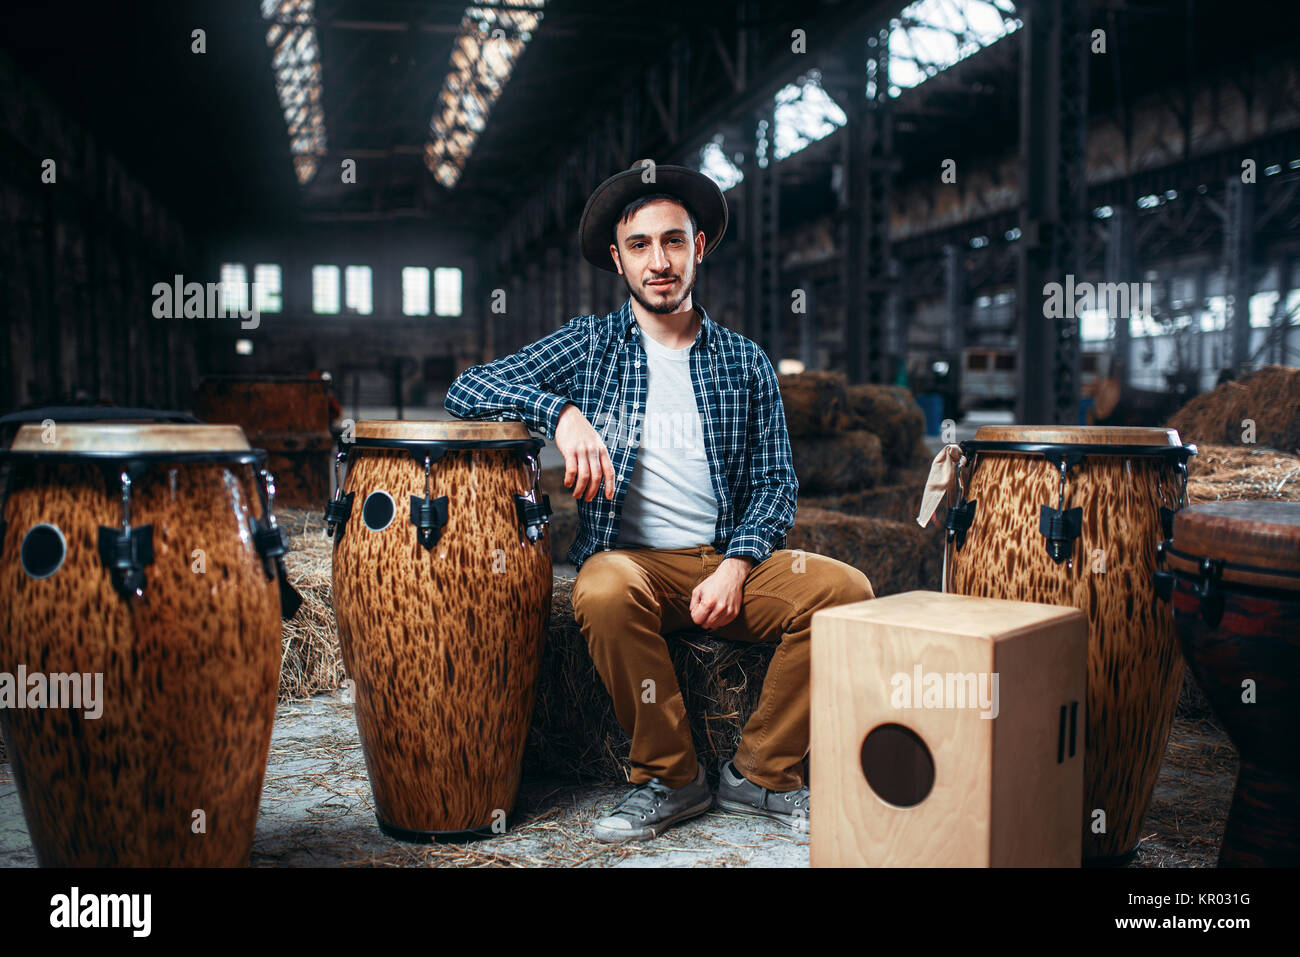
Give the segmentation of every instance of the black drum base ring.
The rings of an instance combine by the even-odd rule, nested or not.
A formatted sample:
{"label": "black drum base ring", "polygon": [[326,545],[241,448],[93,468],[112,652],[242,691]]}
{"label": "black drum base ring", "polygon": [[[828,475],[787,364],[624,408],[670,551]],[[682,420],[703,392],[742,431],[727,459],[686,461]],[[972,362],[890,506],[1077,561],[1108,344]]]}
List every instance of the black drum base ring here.
{"label": "black drum base ring", "polygon": [[420,844],[451,843],[466,843],[496,836],[490,826],[473,829],[450,831],[427,831],[407,829],[388,823],[376,814],[376,820],[381,831],[390,838],[407,843]]}

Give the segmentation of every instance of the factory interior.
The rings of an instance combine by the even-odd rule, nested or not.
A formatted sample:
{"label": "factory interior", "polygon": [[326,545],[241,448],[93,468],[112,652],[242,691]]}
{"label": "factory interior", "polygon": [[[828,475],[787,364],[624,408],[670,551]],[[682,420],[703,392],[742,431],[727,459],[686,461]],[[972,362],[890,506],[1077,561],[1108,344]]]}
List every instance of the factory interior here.
{"label": "factory interior", "polygon": [[[133,0],[121,3],[7,1],[0,21],[0,731],[0,866],[505,867],[1094,867],[1190,869],[1300,865],[1300,516],[1300,9],[1259,0],[601,0]],[[779,525],[745,564],[750,584],[788,558],[870,581],[870,600],[823,601],[812,577],[775,639],[737,640],[692,620],[666,625],[659,653],[708,790],[752,751],[804,608],[802,739],[789,767],[822,816],[711,808],[643,840],[593,839],[614,806],[655,767],[609,679],[588,595],[628,542],[604,528],[651,480],[597,423],[619,477],[617,502],[579,500],[557,415],[576,406],[592,423],[644,378],[599,338],[633,315],[644,337],[669,317],[580,241],[612,177],[667,210],[678,172],[725,207],[725,232],[696,265],[680,356],[708,371],[741,354],[747,379],[694,381],[708,456],[680,459],[680,483],[699,465],[721,534],[700,560],[734,558],[743,531]],[[102,678],[104,722],[26,694],[40,669]],[[954,703],[922,703],[922,675],[1001,677],[1001,714]],[[672,345],[661,336],[642,353],[653,386]],[[560,377],[558,355],[590,345],[585,373]],[[175,809],[148,788],[176,762]],[[120,794],[144,794],[135,824],[122,831]],[[913,700],[890,699],[917,669]]]}

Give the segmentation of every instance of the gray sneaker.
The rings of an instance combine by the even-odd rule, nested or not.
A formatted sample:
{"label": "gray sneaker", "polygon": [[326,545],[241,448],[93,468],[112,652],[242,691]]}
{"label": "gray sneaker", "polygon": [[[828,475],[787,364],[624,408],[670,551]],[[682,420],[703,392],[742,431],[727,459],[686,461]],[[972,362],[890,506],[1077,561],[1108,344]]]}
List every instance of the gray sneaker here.
{"label": "gray sneaker", "polygon": [[810,803],[810,792],[807,785],[792,790],[779,792],[761,787],[738,773],[733,762],[728,762],[720,772],[716,803],[719,808],[739,813],[768,817],[786,824],[799,832],[807,832],[809,827]]}
{"label": "gray sneaker", "polygon": [[712,805],[712,795],[706,784],[703,767],[699,766],[695,781],[678,788],[671,788],[656,778],[629,791],[609,815],[597,821],[593,832],[596,839],[607,842],[616,842],[652,839],[674,824],[706,812]]}

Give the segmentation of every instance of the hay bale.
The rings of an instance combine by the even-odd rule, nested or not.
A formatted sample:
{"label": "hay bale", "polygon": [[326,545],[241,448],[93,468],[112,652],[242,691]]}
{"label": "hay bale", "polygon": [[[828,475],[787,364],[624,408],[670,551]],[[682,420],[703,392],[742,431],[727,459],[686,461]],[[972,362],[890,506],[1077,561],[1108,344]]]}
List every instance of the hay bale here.
{"label": "hay bale", "polygon": [[1266,366],[1238,380],[1228,382],[1191,400],[1169,420],[1168,426],[1177,429],[1183,441],[1243,447],[1243,420],[1250,419],[1255,422],[1255,444],[1274,448],[1289,453],[1300,452],[1300,369],[1277,366]]}
{"label": "hay bale", "polygon": [[924,414],[909,389],[899,386],[868,384],[860,384],[847,387],[847,398],[850,428],[869,431],[880,437],[885,462],[892,467],[908,465],[924,433],[925,423]]}
{"label": "hay bale", "polygon": [[843,373],[819,371],[777,376],[785,413],[787,429],[791,439],[834,434],[849,427],[849,416],[846,392],[847,381]]}
{"label": "hay bale", "polygon": [[891,468],[886,471],[885,483],[875,487],[832,494],[807,496],[800,494],[799,508],[807,507],[842,512],[847,514],[914,524],[929,473],[929,458],[923,467]]}
{"label": "hay bale", "polygon": [[277,519],[289,540],[290,551],[284,560],[290,581],[303,597],[302,605],[293,619],[283,623],[282,638],[282,662],[278,695],[280,701],[302,700],[318,693],[335,690],[341,686],[345,674],[331,599],[332,539],[325,537],[322,509],[276,509]]}
{"label": "hay bale", "polygon": [[1197,455],[1189,460],[1188,496],[1192,504],[1217,501],[1254,500],[1300,501],[1300,456],[1255,447],[1200,445]]}
{"label": "hay bale", "polygon": [[[551,614],[538,685],[537,700],[524,754],[524,775],[555,777],[577,781],[628,782],[630,741],[618,723],[611,700],[591,660],[585,640],[573,617],[572,603],[573,578],[555,578]],[[715,784],[719,767],[734,755],[746,720],[755,708],[776,643],[755,644],[724,641],[697,631],[667,636],[668,644],[689,717],[695,749],[711,784]]]}
{"label": "hay bale", "polygon": [[835,436],[791,438],[791,449],[801,494],[831,493],[869,488],[879,484],[886,471],[879,437],[870,432],[858,430],[845,432]]}
{"label": "hay bale", "polygon": [[934,527],[922,529],[914,522],[901,522],[852,515],[800,505],[794,526],[787,536],[787,547],[829,556],[854,566],[868,576],[877,597],[918,589],[939,591],[941,583],[943,543],[942,530]]}

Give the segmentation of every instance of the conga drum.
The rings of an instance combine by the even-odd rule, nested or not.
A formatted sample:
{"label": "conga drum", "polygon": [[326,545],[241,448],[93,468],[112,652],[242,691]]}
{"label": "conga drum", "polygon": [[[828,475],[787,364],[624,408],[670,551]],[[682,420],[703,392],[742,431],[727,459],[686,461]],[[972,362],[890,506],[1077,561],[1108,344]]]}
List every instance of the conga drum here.
{"label": "conga drum", "polygon": [[1211,503],[1185,508],[1175,517],[1172,540],[1163,549],[1166,568],[1157,575],[1157,588],[1172,604],[1173,620],[1189,667],[1240,754],[1240,769],[1219,858],[1219,866],[1300,866],[1300,676],[1300,503],[1248,501]]}
{"label": "conga drum", "polygon": [[335,467],[348,466],[325,516],[334,539],[332,577],[334,606],[346,671],[355,684],[355,712],[380,828],[395,839],[420,843],[487,836],[503,831],[516,797],[552,595],[548,497],[537,498],[541,443],[519,422],[360,421]]}
{"label": "conga drum", "polygon": [[959,594],[1072,606],[1083,610],[1089,622],[1083,857],[1090,864],[1122,863],[1134,854],[1164,753],[1183,676],[1183,662],[1167,611],[1156,603],[1153,579],[1158,546],[1175,511],[1185,503],[1187,458],[1195,447],[1183,446],[1174,430],[1106,427],[983,426],[961,446],[965,461],[960,478],[964,500],[948,512],[950,589]]}
{"label": "conga drum", "polygon": [[274,485],[238,426],[53,424],[23,426],[0,459],[9,464],[0,555],[0,723],[37,859],[41,866],[236,866],[248,863],[270,743],[281,658],[282,535],[273,517]]}

